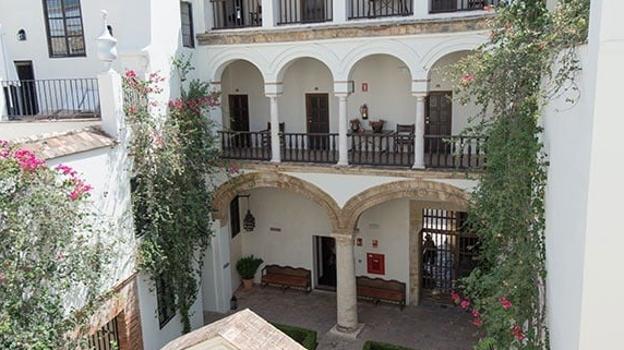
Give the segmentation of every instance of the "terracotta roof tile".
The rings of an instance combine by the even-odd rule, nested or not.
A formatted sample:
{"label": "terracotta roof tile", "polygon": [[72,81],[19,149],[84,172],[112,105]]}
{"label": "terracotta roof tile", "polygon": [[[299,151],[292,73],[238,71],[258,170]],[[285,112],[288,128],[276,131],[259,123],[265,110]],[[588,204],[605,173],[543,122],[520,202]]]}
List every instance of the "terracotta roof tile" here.
{"label": "terracotta roof tile", "polygon": [[44,159],[52,159],[92,150],[105,147],[111,147],[116,144],[115,140],[103,132],[101,128],[93,126],[86,128],[62,133],[39,135],[21,139],[13,140],[12,143],[19,144],[23,147],[31,150]]}

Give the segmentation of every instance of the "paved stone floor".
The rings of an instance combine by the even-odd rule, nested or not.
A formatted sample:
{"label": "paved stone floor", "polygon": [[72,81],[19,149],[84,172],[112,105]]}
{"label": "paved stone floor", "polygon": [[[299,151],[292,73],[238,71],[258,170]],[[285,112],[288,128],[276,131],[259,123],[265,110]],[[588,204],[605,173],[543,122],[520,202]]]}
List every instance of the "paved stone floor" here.
{"label": "paved stone floor", "polygon": [[[478,337],[478,332],[471,322],[470,315],[459,310],[457,308],[425,303],[420,306],[406,307],[402,312],[398,306],[380,304],[376,306],[367,302],[358,302],[359,320],[366,325],[356,340],[345,339],[327,332],[336,324],[336,302],[335,293],[316,291],[309,294],[290,290],[283,292],[281,290],[269,287],[263,288],[256,286],[252,291],[237,291],[239,309],[249,308],[264,318],[272,322],[297,326],[317,330],[319,338],[319,350],[360,350],[365,340],[375,340],[405,346],[417,350],[458,350],[471,349]],[[209,323],[224,316],[220,314],[205,314],[205,322]]]}

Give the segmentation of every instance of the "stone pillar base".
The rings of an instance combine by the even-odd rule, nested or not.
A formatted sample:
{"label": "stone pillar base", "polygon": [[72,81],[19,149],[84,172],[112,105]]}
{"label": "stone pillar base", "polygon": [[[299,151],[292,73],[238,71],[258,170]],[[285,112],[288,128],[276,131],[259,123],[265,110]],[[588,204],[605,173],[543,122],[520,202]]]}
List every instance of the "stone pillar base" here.
{"label": "stone pillar base", "polygon": [[350,339],[356,339],[363,329],[365,325],[366,324],[360,323],[359,323],[357,327],[354,329],[345,329],[337,324],[333,327],[328,331],[332,334]]}

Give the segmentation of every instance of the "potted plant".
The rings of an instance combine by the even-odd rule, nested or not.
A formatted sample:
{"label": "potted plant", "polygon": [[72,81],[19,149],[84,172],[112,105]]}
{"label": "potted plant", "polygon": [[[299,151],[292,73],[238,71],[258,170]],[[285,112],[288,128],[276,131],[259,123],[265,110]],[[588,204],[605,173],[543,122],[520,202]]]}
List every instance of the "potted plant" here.
{"label": "potted plant", "polygon": [[374,133],[381,133],[383,130],[383,128],[385,121],[380,119],[381,120],[375,121],[369,121],[369,125],[373,130]]}
{"label": "potted plant", "polygon": [[253,287],[253,283],[254,277],[259,267],[264,261],[260,258],[256,258],[253,254],[239,259],[236,265],[236,268],[243,282],[244,289],[250,289]]}

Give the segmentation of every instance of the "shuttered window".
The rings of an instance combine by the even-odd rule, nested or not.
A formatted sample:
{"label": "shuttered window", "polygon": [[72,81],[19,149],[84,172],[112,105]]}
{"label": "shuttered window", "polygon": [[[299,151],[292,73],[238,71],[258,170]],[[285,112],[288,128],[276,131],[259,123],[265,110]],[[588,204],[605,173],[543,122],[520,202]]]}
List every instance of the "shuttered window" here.
{"label": "shuttered window", "polygon": [[192,9],[192,4],[188,2],[181,2],[180,6],[181,8],[181,29],[183,45],[184,47],[193,48],[195,47],[194,38],[193,24]]}

